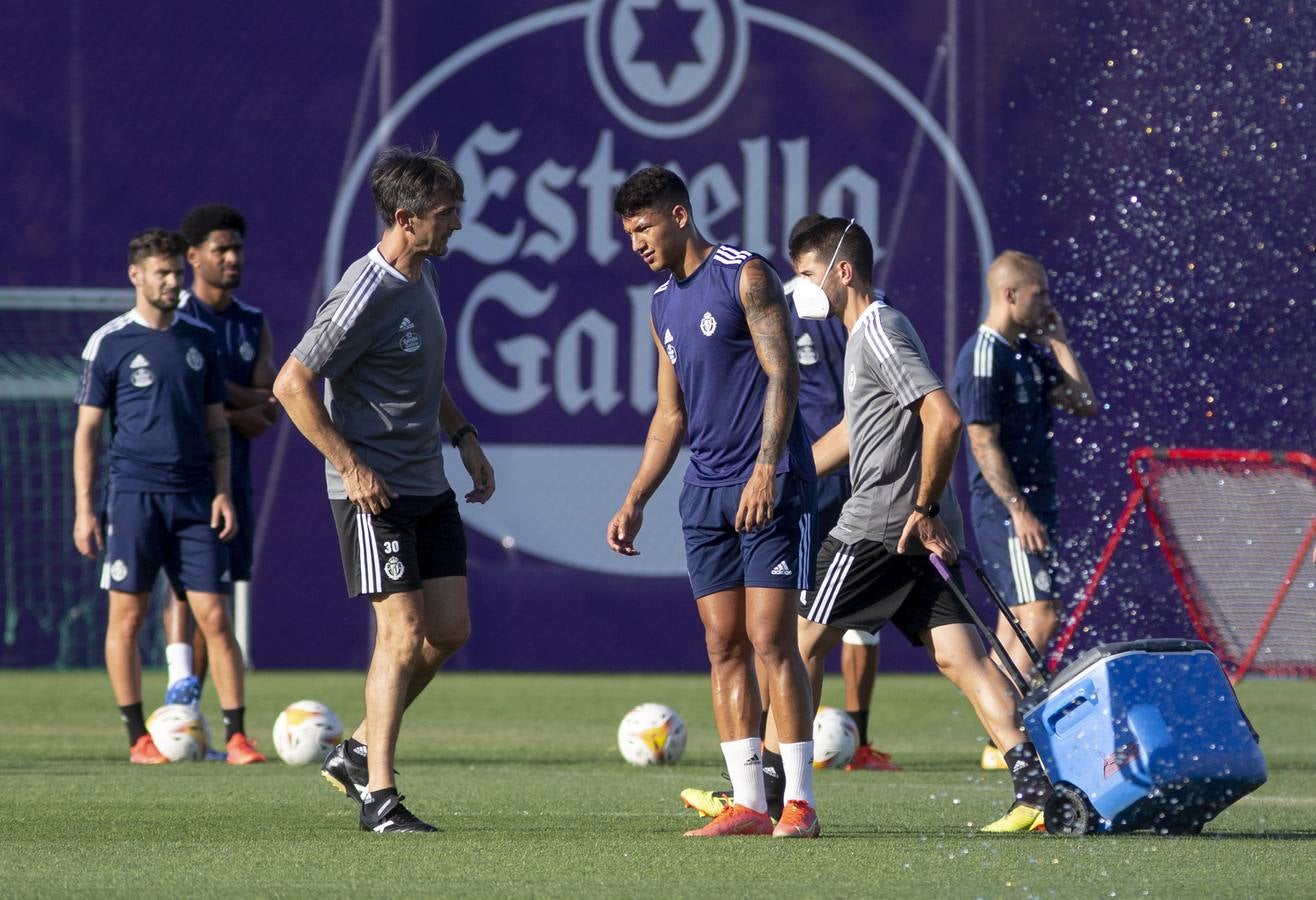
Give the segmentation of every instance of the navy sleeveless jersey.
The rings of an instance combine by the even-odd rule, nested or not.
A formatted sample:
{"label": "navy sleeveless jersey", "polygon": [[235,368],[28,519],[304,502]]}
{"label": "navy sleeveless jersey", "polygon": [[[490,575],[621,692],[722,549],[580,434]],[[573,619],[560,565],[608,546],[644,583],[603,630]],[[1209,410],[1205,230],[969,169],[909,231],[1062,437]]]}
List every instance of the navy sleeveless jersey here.
{"label": "navy sleeveless jersey", "polygon": [[[233,297],[223,312],[214,310],[186,289],[182,294],[178,312],[210,328],[215,334],[225,379],[244,387],[251,387],[254,365],[259,351],[264,322],[262,311]],[[251,484],[250,440],[234,429],[230,429],[231,465],[231,478],[234,486],[245,486]]]}
{"label": "navy sleeveless jersey", "polygon": [[[690,276],[681,282],[672,277],[655,291],[650,314],[658,337],[674,367],[684,398],[691,457],[684,479],[689,484],[711,488],[747,482],[759,455],[767,378],[758,361],[738,291],[741,268],[756,254],[719,244]],[[815,478],[809,441],[797,408],[778,473],[788,471],[811,482]]]}
{"label": "navy sleeveless jersey", "polygon": [[109,453],[110,481],[116,491],[170,493],[213,491],[212,450],[205,427],[205,406],[224,401],[223,375],[214,334],[209,328],[178,315],[170,328],[162,332],[149,327],[134,310],[120,316],[95,331],[83,350],[83,370],[75,402],[108,410],[112,434]]}

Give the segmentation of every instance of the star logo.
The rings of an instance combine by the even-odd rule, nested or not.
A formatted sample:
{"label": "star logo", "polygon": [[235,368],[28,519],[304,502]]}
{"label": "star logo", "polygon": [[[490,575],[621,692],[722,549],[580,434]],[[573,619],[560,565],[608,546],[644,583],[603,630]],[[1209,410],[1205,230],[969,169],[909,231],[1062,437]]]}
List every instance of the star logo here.
{"label": "star logo", "polygon": [[641,34],[639,42],[629,60],[634,64],[650,62],[657,67],[663,87],[672,88],[673,75],[679,66],[685,63],[701,64],[704,58],[694,39],[696,29],[707,10],[702,2],[685,0],[690,8],[685,8],[676,0],[658,0],[652,8],[642,8],[637,1],[632,11]]}

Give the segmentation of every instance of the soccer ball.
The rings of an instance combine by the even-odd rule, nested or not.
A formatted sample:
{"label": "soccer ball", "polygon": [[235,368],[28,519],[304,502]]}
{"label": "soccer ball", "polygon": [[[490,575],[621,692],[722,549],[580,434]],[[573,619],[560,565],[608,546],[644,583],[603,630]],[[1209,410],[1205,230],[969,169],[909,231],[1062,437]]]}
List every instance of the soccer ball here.
{"label": "soccer ball", "polygon": [[842,768],[851,761],[859,744],[858,728],[852,718],[842,710],[824,706],[819,709],[814,721],[814,759],[813,764],[816,769],[829,768]]}
{"label": "soccer ball", "polygon": [[279,714],[273,727],[273,743],[278,756],[288,765],[303,765],[322,760],[342,738],[342,724],[332,709],[316,701],[302,700],[289,705]]}
{"label": "soccer ball", "polygon": [[641,766],[675,764],[683,754],[686,742],[686,731],[684,721],[674,710],[660,703],[643,703],[630,710],[624,717],[618,730],[618,747],[624,759],[633,765]]}
{"label": "soccer ball", "polygon": [[190,705],[178,704],[169,704],[156,709],[146,721],[146,726],[156,747],[171,762],[203,760],[206,754],[207,740],[204,725],[197,710]]}

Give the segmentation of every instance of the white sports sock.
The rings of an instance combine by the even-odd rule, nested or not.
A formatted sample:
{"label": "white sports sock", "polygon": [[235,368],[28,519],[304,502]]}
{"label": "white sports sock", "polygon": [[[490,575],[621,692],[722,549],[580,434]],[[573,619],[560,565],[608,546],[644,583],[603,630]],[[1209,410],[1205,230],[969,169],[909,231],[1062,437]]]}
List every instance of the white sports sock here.
{"label": "white sports sock", "polygon": [[721,746],[728,774],[732,783],[733,799],[735,803],[759,812],[766,812],[767,806],[764,784],[761,739],[756,736],[739,740],[722,742]]}
{"label": "white sports sock", "polygon": [[181,642],[168,644],[165,649],[168,671],[168,682],[171,686],[178,681],[193,675],[193,649],[190,644]]}
{"label": "white sports sock", "polygon": [[813,755],[814,751],[813,740],[794,743],[782,743],[779,748],[785,771],[785,789],[783,798],[786,803],[792,800],[802,800],[812,807],[816,805],[813,787]]}

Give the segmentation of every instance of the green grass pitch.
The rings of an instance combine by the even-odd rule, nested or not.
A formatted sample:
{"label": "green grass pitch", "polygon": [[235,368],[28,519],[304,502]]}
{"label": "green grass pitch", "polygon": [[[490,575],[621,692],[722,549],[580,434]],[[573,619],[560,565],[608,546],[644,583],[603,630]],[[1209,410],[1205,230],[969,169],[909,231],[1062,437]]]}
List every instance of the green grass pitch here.
{"label": "green grass pitch", "polygon": [[[442,674],[404,721],[398,781],[413,810],[442,828],[441,835],[378,836],[357,831],[354,804],[329,788],[314,767],[293,768],[278,762],[241,769],[208,762],[139,768],[126,763],[126,744],[103,672],[0,672],[0,893],[6,896],[96,896],[795,897],[1312,897],[1316,888],[1316,682],[1245,681],[1239,695],[1263,738],[1271,781],[1211,822],[1201,836],[1174,838],[1144,834],[1066,839],[1041,835],[987,836],[974,831],[1005,808],[1009,779],[976,769],[979,733],[968,705],[947,682],[932,676],[880,676],[874,726],[877,742],[907,768],[903,773],[818,772],[817,787],[824,837],[818,841],[683,840],[680,834],[697,820],[676,798],[684,785],[717,786],[722,765],[711,718],[707,679],[697,675]],[[283,704],[306,697],[331,704],[348,723],[361,714],[361,673],[254,672],[248,680],[249,731],[273,758],[269,729]],[[630,705],[651,700],[670,704],[685,716],[691,736],[684,761],[673,768],[635,769],[622,762],[615,748],[615,727]],[[163,692],[163,674],[148,671],[145,682],[152,700]],[[839,706],[839,679],[832,679],[824,701]],[[222,732],[212,691],[203,708]]]}

